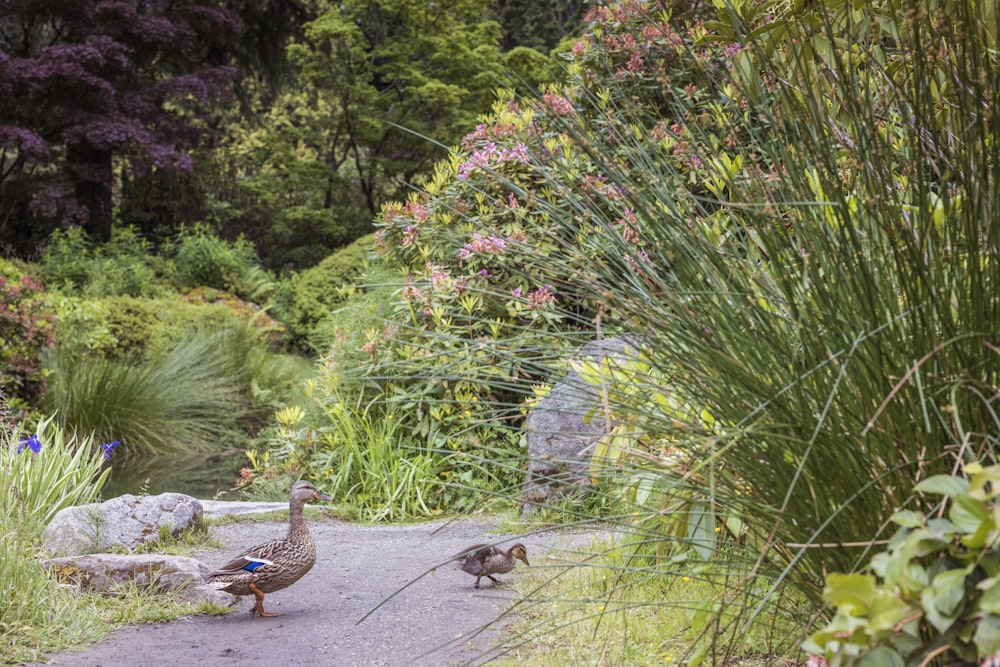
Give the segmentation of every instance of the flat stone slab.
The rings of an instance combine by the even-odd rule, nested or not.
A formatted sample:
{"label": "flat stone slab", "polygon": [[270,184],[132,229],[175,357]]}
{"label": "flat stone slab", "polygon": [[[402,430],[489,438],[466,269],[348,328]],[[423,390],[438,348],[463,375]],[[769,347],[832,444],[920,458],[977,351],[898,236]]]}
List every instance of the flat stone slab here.
{"label": "flat stone slab", "polygon": [[220,605],[236,605],[236,597],[204,585],[205,578],[213,570],[204,563],[194,558],[156,554],[89,554],[52,559],[44,564],[64,583],[73,584],[85,590],[94,590],[112,595],[131,585],[154,589],[161,592],[175,592],[183,599],[196,602],[210,602]]}

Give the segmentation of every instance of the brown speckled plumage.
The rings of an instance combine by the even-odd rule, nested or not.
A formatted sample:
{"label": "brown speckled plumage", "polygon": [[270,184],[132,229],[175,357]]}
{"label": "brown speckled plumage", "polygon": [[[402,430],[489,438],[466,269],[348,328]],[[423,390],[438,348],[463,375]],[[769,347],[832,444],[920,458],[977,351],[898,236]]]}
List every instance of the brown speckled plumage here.
{"label": "brown speckled plumage", "polygon": [[256,601],[251,611],[251,615],[272,616],[280,615],[280,612],[266,612],[263,608],[264,595],[288,587],[307,573],[316,561],[316,548],[303,516],[303,506],[310,500],[332,500],[329,496],[320,493],[310,482],[302,480],[292,486],[289,503],[289,527],[286,537],[272,540],[249,549],[208,576],[208,581],[220,589],[235,595],[255,595]]}
{"label": "brown speckled plumage", "polygon": [[525,545],[517,543],[505,551],[497,546],[484,545],[480,544],[471,546],[458,555],[460,569],[476,577],[475,588],[480,588],[480,579],[485,576],[496,584],[501,582],[491,575],[498,574],[506,574],[514,568],[516,558],[523,561],[526,565],[530,565],[527,558]]}

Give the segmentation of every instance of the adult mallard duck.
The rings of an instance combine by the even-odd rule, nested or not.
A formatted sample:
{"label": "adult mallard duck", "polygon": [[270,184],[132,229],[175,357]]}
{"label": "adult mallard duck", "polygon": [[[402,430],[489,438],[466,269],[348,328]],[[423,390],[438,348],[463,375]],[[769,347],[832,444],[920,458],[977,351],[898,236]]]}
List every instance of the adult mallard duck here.
{"label": "adult mallard duck", "polygon": [[480,581],[483,576],[487,577],[496,584],[502,583],[492,575],[497,574],[505,574],[511,571],[515,565],[515,558],[530,566],[527,558],[525,545],[518,543],[512,546],[506,551],[497,546],[479,544],[471,546],[458,555],[460,569],[476,577],[474,588],[480,588]]}
{"label": "adult mallard duck", "polygon": [[295,483],[291,489],[289,504],[289,526],[287,536],[266,542],[248,550],[208,575],[209,584],[218,589],[240,596],[253,594],[257,599],[251,611],[252,616],[258,614],[263,617],[280,616],[281,612],[264,611],[263,604],[265,594],[286,588],[298,580],[310,570],[316,560],[316,548],[303,516],[303,507],[310,500],[333,500],[328,496],[319,492],[312,483],[303,480]]}

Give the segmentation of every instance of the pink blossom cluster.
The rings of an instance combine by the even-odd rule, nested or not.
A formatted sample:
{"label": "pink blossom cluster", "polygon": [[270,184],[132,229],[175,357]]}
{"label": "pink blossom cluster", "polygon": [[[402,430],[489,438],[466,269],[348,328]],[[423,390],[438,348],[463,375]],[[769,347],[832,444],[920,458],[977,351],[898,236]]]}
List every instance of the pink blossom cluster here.
{"label": "pink blossom cluster", "polygon": [[527,307],[531,310],[541,309],[547,307],[555,302],[555,291],[551,285],[545,285],[529,293],[527,300]]}
{"label": "pink blossom cluster", "polygon": [[608,178],[602,174],[593,175],[589,173],[582,178],[581,188],[583,192],[593,192],[611,201],[616,201],[622,198],[626,193],[625,188],[616,184],[610,183]]}
{"label": "pink blossom cluster", "polygon": [[629,243],[637,245],[640,241],[640,237],[638,229],[638,221],[634,211],[631,207],[626,207],[623,212],[623,216],[616,219],[615,223],[621,226],[621,233],[624,240]]}
{"label": "pink blossom cluster", "polygon": [[433,287],[440,287],[448,285],[451,281],[451,277],[448,273],[445,268],[440,265],[429,263],[427,269],[430,274]]}
{"label": "pink blossom cluster", "polygon": [[411,247],[417,240],[419,236],[419,229],[414,225],[406,225],[403,230],[402,247]]}
{"label": "pink blossom cluster", "polygon": [[[492,125],[479,124],[473,132],[468,134],[463,137],[461,144],[464,150],[470,150],[480,143],[489,140],[507,137],[519,134],[517,126],[512,122],[504,123],[500,121]],[[510,103],[516,107],[516,101]]]}
{"label": "pink blossom cluster", "polygon": [[467,160],[460,165],[457,178],[461,180],[467,180],[470,174],[477,169],[489,169],[494,166],[498,166],[508,162],[515,162],[526,164],[530,162],[530,154],[527,147],[523,142],[519,142],[513,147],[499,149],[493,141],[486,141],[482,148],[472,153]]}
{"label": "pink blossom cluster", "polygon": [[497,253],[501,253],[506,250],[508,246],[506,240],[500,237],[493,235],[482,235],[478,233],[474,233],[470,242],[466,243],[460,251],[459,255],[462,260],[476,254]]}
{"label": "pink blossom cluster", "polygon": [[566,97],[555,94],[551,92],[546,92],[543,96],[543,100],[546,108],[550,109],[560,116],[569,117],[576,116],[577,112],[574,106]]}

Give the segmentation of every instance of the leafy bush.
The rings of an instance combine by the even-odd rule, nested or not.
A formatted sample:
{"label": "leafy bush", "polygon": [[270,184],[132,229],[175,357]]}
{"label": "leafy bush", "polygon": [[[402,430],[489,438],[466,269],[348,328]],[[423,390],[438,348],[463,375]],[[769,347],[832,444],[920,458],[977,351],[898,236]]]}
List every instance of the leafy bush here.
{"label": "leafy bush", "polygon": [[369,253],[371,249],[372,235],[367,235],[328,256],[318,264],[298,274],[282,285],[272,299],[274,306],[274,315],[286,325],[290,334],[299,341],[310,341],[314,329],[319,322],[329,315],[330,311],[343,302],[353,281],[365,272]]}
{"label": "leafy bush", "polygon": [[51,286],[67,294],[73,294],[96,298],[117,296],[148,297],[160,296],[169,291],[170,265],[160,260],[153,254],[151,245],[131,227],[114,228],[111,242],[99,246],[94,244],[81,228],[74,227],[53,232],[45,247],[42,264]]}
{"label": "leafy bush", "polygon": [[[725,629],[691,651],[702,660],[727,661],[725,641],[757,621],[764,602],[789,592],[819,606],[823,574],[860,566],[858,546],[881,538],[887,519],[925,476],[997,455],[995,396],[1000,359],[995,350],[1000,301],[992,296],[1000,279],[997,166],[995,125],[984,111],[1000,104],[994,20],[983,22],[977,5],[960,1],[944,16],[928,2],[907,13],[891,2],[862,6],[832,1],[819,6],[734,3],[758,21],[739,25],[731,34],[749,36],[735,44],[701,26],[663,25],[668,3],[619,3],[594,9],[586,40],[572,49],[576,89],[552,90],[535,106],[507,97],[423,194],[383,209],[377,244],[408,271],[397,319],[367,343],[373,361],[361,373],[381,384],[386,405],[404,408],[416,434],[440,450],[476,451],[466,435],[491,436],[487,420],[512,415],[526,383],[551,374],[583,334],[627,331],[649,344],[651,372],[622,379],[610,394],[619,417],[622,455],[607,464],[632,477],[636,529],[665,544],[677,540],[676,522],[663,522],[662,498],[684,501],[705,536],[737,526],[725,549],[711,549],[719,580],[754,581],[715,600],[714,619],[735,611]],[[529,308],[525,295],[546,287],[543,308]],[[917,495],[912,510],[928,514],[928,501]],[[809,610],[796,609],[800,628],[809,624]],[[468,413],[478,418],[478,430],[457,418]],[[789,40],[755,45],[756,35]],[[776,649],[794,652],[795,636]],[[689,520],[682,538],[693,543]],[[719,24],[734,17],[723,8]]]}
{"label": "leafy bush", "polygon": [[344,369],[356,369],[363,366],[370,358],[363,348],[380,329],[384,328],[390,320],[398,300],[398,273],[385,262],[377,261],[368,266],[368,272],[363,276],[358,277],[356,284],[344,290],[344,302],[326,314],[314,327],[309,338],[310,346],[319,353],[326,381],[338,380],[338,391],[347,395],[353,395],[371,392],[364,379]]}
{"label": "leafy bush", "polygon": [[274,286],[270,276],[260,265],[255,249],[251,243],[242,238],[234,242],[228,242],[215,236],[207,226],[197,225],[183,230],[175,240],[172,253],[176,269],[176,278],[180,289],[185,290],[203,286],[231,292],[243,298],[259,298]]}
{"label": "leafy bush", "polygon": [[836,610],[830,623],[812,635],[803,647],[833,667],[844,665],[882,665],[890,667],[923,664],[994,664],[1000,656],[1000,551],[996,539],[1000,513],[1000,466],[965,465],[966,476],[934,475],[915,485],[915,492],[943,497],[940,505],[929,513],[902,509],[890,518],[899,528],[885,550],[873,556],[867,568],[871,573],[828,574],[823,598]]}
{"label": "leafy bush", "polygon": [[47,302],[41,282],[11,263],[0,259],[0,373],[6,386],[7,398],[13,409],[24,410],[46,390],[40,355],[54,344],[54,315]]}

